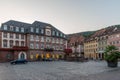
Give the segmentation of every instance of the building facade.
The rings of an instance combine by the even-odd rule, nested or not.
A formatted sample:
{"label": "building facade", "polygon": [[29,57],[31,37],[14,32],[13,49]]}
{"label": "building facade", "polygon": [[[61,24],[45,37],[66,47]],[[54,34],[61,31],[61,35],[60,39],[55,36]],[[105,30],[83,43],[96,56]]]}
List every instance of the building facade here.
{"label": "building facade", "polygon": [[84,43],[84,54],[85,58],[93,59],[97,59],[98,56],[97,56],[98,42],[98,38],[96,37],[97,38],[93,38],[87,39]]}
{"label": "building facade", "polygon": [[103,35],[104,34],[106,30],[104,29],[102,29],[97,31],[87,39],[85,40],[84,44],[84,48],[85,58],[96,59],[100,58],[99,57],[99,49],[100,45],[98,44],[102,41],[100,39],[99,41],[99,36]]}
{"label": "building facade", "polygon": [[119,27],[115,27],[112,31],[112,32],[113,33],[109,34],[108,41],[108,45],[113,45],[117,47],[120,52],[120,28]]}
{"label": "building facade", "polygon": [[0,61],[3,62],[12,60],[17,59],[28,59],[30,61],[34,61],[39,60],[45,58],[52,58],[56,59],[63,58],[64,54],[64,49],[66,46],[66,35],[62,32],[60,31],[50,24],[41,22],[40,21],[36,21],[31,24],[26,23],[12,20],[6,22],[1,25],[0,34]]}
{"label": "building facade", "polygon": [[108,45],[108,35],[101,35],[100,37],[99,35],[98,44],[98,59],[104,59],[104,54],[105,50]]}
{"label": "building facade", "polygon": [[81,35],[76,35],[75,37],[74,33],[70,38],[69,36],[69,38],[68,42],[69,40],[68,44],[68,48],[73,50],[72,51],[73,55],[75,53],[79,54],[77,55],[80,56],[84,54],[84,48],[83,43],[85,38]]}

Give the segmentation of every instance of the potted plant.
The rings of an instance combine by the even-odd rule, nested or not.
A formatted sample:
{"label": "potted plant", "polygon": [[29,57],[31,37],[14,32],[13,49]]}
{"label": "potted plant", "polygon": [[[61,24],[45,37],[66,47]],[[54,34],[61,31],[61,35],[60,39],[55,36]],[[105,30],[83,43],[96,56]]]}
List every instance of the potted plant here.
{"label": "potted plant", "polygon": [[110,45],[106,47],[104,55],[105,53],[105,56],[104,57],[108,64],[108,67],[117,67],[118,65],[118,58],[120,57],[120,53],[116,47],[112,45]]}

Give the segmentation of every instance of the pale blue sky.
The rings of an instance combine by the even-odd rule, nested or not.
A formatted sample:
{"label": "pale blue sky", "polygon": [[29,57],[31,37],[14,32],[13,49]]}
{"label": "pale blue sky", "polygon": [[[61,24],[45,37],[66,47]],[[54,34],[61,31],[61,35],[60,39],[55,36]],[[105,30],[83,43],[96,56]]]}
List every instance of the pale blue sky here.
{"label": "pale blue sky", "polygon": [[85,31],[97,30],[108,26],[113,25],[120,24],[120,0],[0,0],[0,23],[3,23],[11,19],[14,20],[22,21],[24,22],[31,23],[36,20],[49,23],[51,24],[62,31],[63,32],[67,34],[72,33],[80,32]]}

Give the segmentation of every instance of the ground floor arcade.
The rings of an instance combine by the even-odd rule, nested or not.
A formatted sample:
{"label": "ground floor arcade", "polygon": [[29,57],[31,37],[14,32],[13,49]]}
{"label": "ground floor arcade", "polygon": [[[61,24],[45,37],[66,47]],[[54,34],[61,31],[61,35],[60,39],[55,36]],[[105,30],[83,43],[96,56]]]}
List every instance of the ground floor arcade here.
{"label": "ground floor arcade", "polygon": [[26,50],[28,49],[24,50],[25,49],[21,50],[23,49],[18,50],[16,49],[17,50],[9,49],[4,49],[0,50],[0,62],[7,62],[18,59],[26,59],[30,61],[39,61],[43,59],[47,59],[52,58],[50,59],[57,60],[65,58],[64,57],[64,52],[60,51],[52,51],[52,52],[37,50]]}

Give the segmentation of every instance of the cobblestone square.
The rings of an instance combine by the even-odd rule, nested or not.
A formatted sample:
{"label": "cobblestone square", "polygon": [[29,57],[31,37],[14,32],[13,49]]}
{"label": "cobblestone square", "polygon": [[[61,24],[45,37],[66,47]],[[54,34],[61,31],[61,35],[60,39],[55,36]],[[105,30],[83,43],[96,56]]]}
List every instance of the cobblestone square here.
{"label": "cobblestone square", "polygon": [[106,79],[113,80],[120,80],[119,78],[120,74],[120,66],[117,68],[108,68],[106,62],[104,61],[94,61],[82,62],[84,63],[80,62],[72,62],[58,61],[54,61],[52,62],[30,62],[27,64],[22,64],[12,65],[9,63],[0,63],[0,80],[108,80]]}

